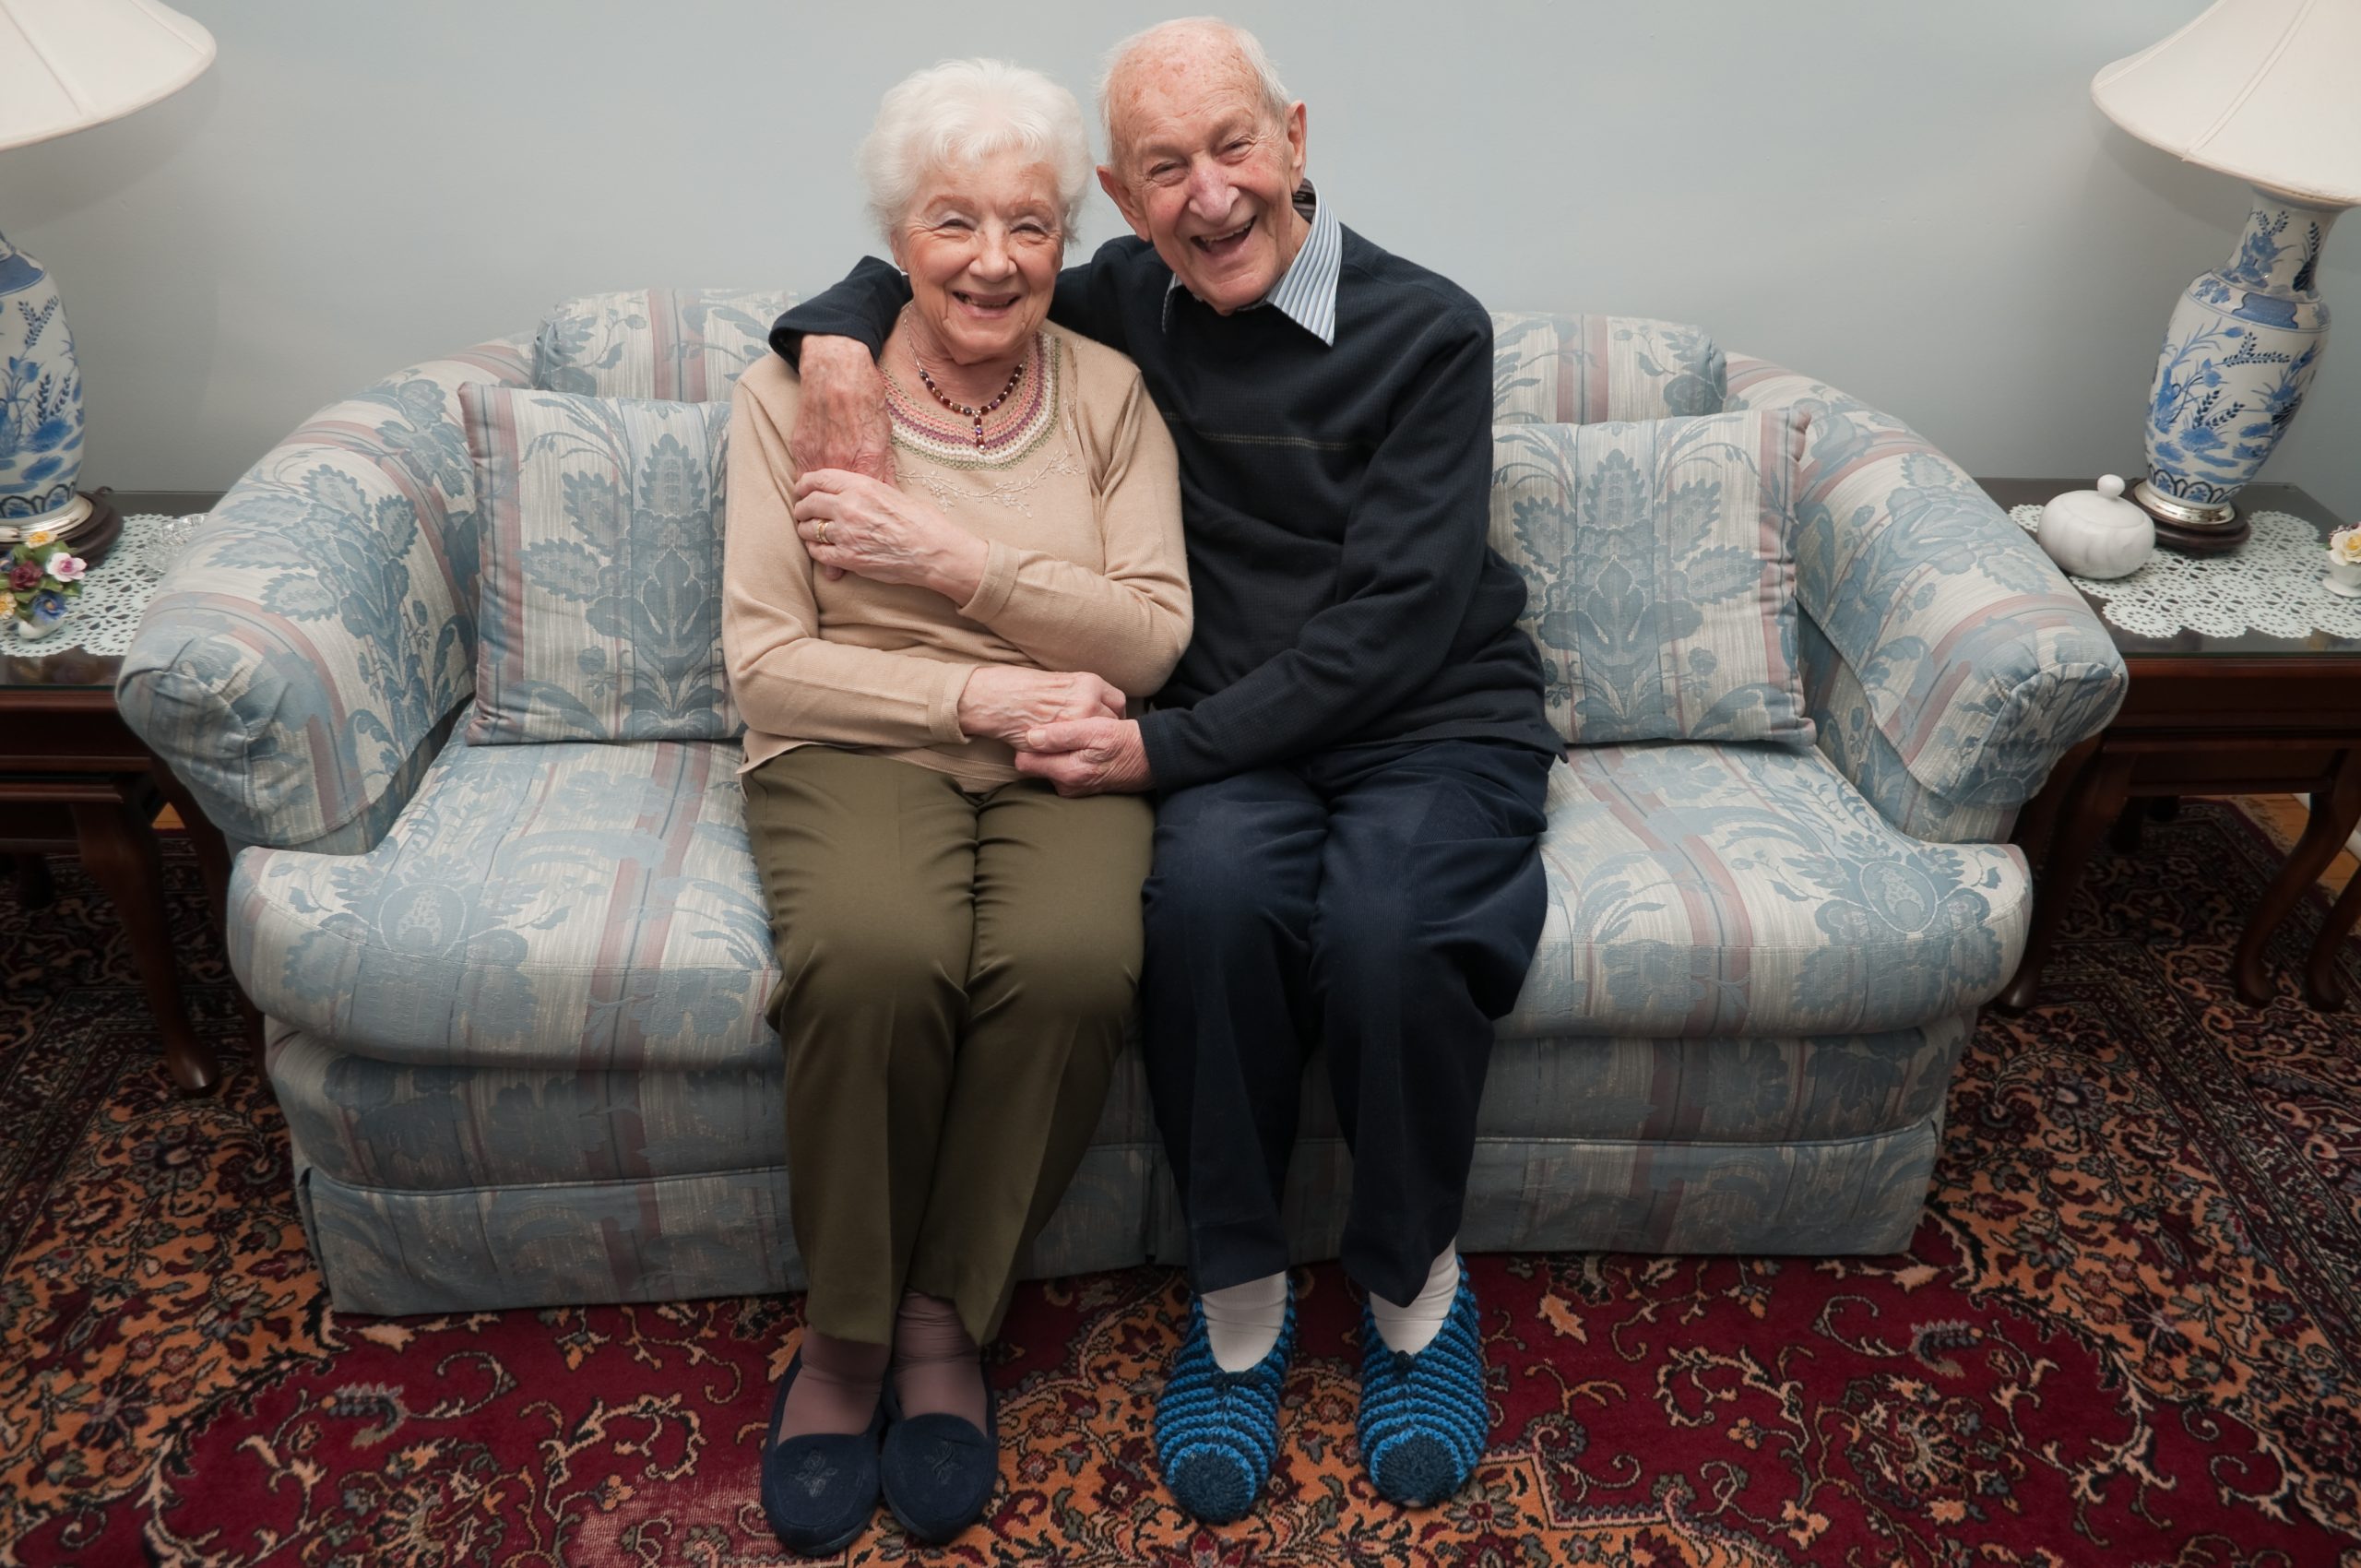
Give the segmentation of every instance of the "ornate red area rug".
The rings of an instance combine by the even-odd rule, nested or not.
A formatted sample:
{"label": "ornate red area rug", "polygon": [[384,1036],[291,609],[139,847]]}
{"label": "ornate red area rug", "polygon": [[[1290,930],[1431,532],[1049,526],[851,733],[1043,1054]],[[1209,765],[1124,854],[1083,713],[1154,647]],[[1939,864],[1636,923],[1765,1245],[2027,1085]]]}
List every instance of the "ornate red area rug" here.
{"label": "ornate red area rug", "polygon": [[[1377,1501],[1358,1471],[1352,1433],[1355,1306],[1333,1268],[1309,1270],[1282,1470],[1253,1520],[1219,1532],[1192,1527],[1157,1486],[1148,1436],[1154,1390],[1180,1321],[1176,1280],[1147,1269],[1025,1288],[994,1365],[1007,1438],[1002,1491],[986,1524],[943,1551],[919,1551],[883,1519],[848,1561],[1084,1564],[1854,1565],[2361,1568],[2361,1026],[2283,1000],[2258,1014],[2231,999],[2227,952],[2275,859],[2261,833],[2226,807],[2196,802],[2133,859],[2103,859],[2051,972],[2051,1004],[2019,1022],[1987,1021],[1956,1085],[1938,1190],[1907,1256],[1828,1261],[1571,1255],[1479,1259],[1497,1439],[1477,1484],[1449,1506],[1409,1514]],[[797,1302],[751,1300],[381,1322],[328,1312],[291,1209],[282,1123],[243,1058],[215,1101],[177,1100],[156,1063],[133,976],[86,884],[61,873],[59,904],[28,913],[0,891],[0,1562],[33,1564],[577,1565],[593,1568],[731,1568],[782,1561],[755,1503],[755,1460],[769,1384],[794,1346]],[[169,862],[204,1027],[234,1050],[238,1026],[217,948],[201,930],[193,864]],[[2316,899],[2275,956],[2287,968],[2322,914]]]}

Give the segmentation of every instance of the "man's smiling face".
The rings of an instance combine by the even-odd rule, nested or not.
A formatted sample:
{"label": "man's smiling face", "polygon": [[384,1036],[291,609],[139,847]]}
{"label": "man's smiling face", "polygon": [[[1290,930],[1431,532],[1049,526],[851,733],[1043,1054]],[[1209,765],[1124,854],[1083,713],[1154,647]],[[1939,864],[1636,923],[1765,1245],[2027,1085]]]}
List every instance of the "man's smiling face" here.
{"label": "man's smiling face", "polygon": [[1138,235],[1149,242],[1191,293],[1224,315],[1256,303],[1283,278],[1309,231],[1291,201],[1305,167],[1306,107],[1298,101],[1282,117],[1274,113],[1251,66],[1223,40],[1208,47],[1167,51],[1131,62],[1109,92],[1114,161],[1099,169],[1101,183]]}

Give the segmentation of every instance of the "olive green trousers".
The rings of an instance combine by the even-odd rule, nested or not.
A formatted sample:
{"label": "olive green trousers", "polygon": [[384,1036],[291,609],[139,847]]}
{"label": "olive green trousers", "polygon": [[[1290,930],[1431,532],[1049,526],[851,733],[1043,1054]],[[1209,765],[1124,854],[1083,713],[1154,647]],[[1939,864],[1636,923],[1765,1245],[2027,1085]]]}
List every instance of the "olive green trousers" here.
{"label": "olive green trousers", "polygon": [[886,1344],[906,1288],[947,1300],[979,1342],[995,1333],[1026,1252],[1071,1181],[1097,1123],[1132,1008],[1141,959],[1141,890],[1151,853],[1152,807],[1136,795],[1063,799],[1032,779],[970,795],[948,776],[899,761],[813,745],[785,752],[744,775],[747,826],[782,975],[767,1013],[784,1045],[791,1222],[811,1278],[806,1322],[827,1335]]}

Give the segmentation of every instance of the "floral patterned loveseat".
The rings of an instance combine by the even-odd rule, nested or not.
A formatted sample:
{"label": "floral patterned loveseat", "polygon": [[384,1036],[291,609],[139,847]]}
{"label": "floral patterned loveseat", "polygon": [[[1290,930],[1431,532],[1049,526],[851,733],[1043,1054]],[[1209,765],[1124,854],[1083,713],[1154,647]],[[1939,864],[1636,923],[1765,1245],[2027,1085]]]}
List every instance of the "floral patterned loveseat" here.
{"label": "floral patterned loveseat", "polygon": [[[266,1065],[291,1130],[300,1214],[339,1310],[391,1313],[782,1290],[801,1282],[786,1202],[779,1051],[760,1014],[773,970],[728,742],[469,747],[452,739],[472,689],[477,561],[472,480],[455,390],[469,380],[686,400],[724,398],[785,296],[652,291],[570,301],[531,333],[406,369],[318,413],[245,474],[158,591],[119,680],[120,708],[236,844],[231,950],[239,979],[267,1017]],[[2028,925],[2027,866],[1999,839],[2060,754],[2112,716],[2125,672],[2082,601],[1963,471],[1899,422],[1805,376],[1722,352],[1697,329],[1611,316],[1498,316],[1497,415],[1503,423],[1632,420],[1793,403],[1809,408],[1797,566],[1801,659],[1818,749],[1657,743],[1573,748],[1551,785],[1548,924],[1519,1006],[1500,1027],[1462,1241],[1466,1248],[1871,1253],[1901,1248],[1918,1217],[1942,1128],[1946,1085],[1979,1008],[2011,976]],[[1136,1053],[1121,1069],[1093,1149],[1033,1260],[1048,1275],[1182,1255]],[[1288,1201],[1300,1256],[1334,1249],[1347,1162],[1323,1090],[1313,1091]],[[1536,605],[1582,588],[1575,562],[1536,581]]]}

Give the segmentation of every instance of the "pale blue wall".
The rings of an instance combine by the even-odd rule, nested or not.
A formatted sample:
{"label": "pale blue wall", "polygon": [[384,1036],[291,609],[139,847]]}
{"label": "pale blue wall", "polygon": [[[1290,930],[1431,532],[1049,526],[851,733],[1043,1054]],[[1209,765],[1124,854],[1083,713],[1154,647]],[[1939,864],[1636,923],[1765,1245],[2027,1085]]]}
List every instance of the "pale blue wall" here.
{"label": "pale blue wall", "polygon": [[[1490,304],[1653,314],[1704,323],[1726,343],[1806,368],[1904,416],[1978,473],[2084,473],[2137,463],[2140,409],[2169,303],[2190,275],[2228,256],[2245,208],[2242,188],[2129,140],[2089,105],[2090,73],[2195,15],[2200,0],[1979,0],[1959,3],[1567,0],[1538,6],[1299,0],[1238,6],[1311,108],[1312,169],[1350,225],[1453,276]],[[864,244],[848,154],[885,85],[940,55],[997,52],[1043,67],[1083,91],[1100,49],[1164,11],[1133,3],[630,4],[513,0],[370,6],[316,0],[182,0],[220,40],[218,65],[181,96],[124,122],[0,157],[0,228],[58,273],[84,356],[90,422],[89,480],[126,488],[221,487],[312,408],[402,362],[531,324],[552,297],[643,282],[822,284]],[[2349,517],[2361,515],[2361,325],[2351,326],[2269,476],[2301,481]],[[2361,323],[2361,217],[2331,242],[2321,284],[2332,308]],[[1094,196],[1088,240],[1112,232],[1112,209]]]}

